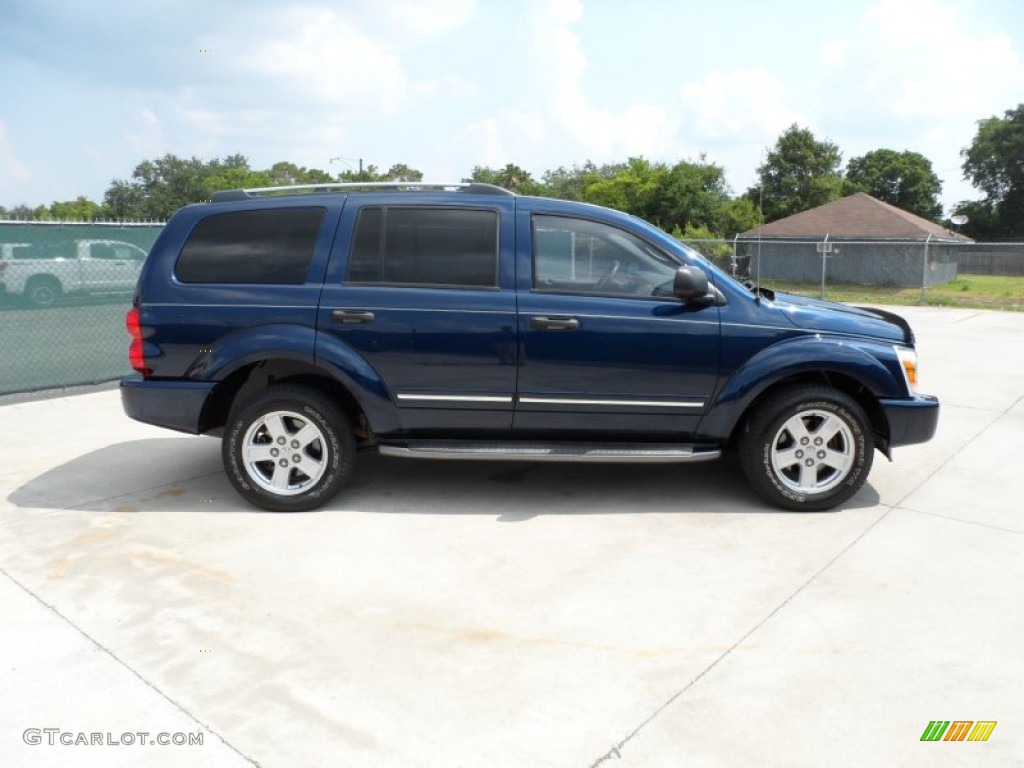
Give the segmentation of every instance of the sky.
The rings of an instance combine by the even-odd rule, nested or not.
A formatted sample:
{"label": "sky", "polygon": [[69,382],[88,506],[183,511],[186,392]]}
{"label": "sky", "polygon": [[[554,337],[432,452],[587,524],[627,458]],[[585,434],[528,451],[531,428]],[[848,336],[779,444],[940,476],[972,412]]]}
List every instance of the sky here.
{"label": "sky", "polygon": [[839,146],[844,162],[874,149],[913,150],[927,157],[941,180],[947,215],[957,202],[983,196],[962,178],[960,150],[970,144],[979,122],[1024,103],[1024,2],[1012,0],[461,0],[2,0],[0,21],[0,206],[33,206],[85,196],[99,202],[113,180],[129,178],[137,163],[169,153],[206,160],[242,153],[257,170],[283,160],[336,173],[370,163],[383,170],[399,162],[424,171],[426,181],[457,182],[478,166],[518,164],[539,179],[545,170],[586,162],[620,162],[637,155],[669,164],[702,158],[721,166],[735,195],[751,187],[768,148],[794,122]]}

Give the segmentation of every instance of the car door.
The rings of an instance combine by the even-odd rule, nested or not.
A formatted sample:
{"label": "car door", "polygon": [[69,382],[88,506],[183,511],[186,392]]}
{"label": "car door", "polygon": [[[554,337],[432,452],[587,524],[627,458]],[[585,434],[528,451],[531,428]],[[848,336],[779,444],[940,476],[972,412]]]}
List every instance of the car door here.
{"label": "car door", "polygon": [[145,252],[130,244],[111,241],[92,241],[84,244],[79,263],[82,280],[82,289],[86,291],[127,291],[132,289],[136,283]]}
{"label": "car door", "polygon": [[673,279],[680,262],[620,222],[545,212],[536,208],[519,212],[518,233],[520,363],[514,429],[523,437],[531,436],[628,440],[683,440],[694,433],[714,391],[718,379],[720,331],[718,306],[687,306],[671,295]]}
{"label": "car door", "polygon": [[365,194],[350,197],[342,216],[339,233],[318,311],[318,356],[330,354],[327,345],[337,341],[356,351],[373,368],[397,407],[402,429],[410,436],[421,434],[436,437],[477,432],[508,432],[511,428],[517,359],[514,272],[514,204],[511,198],[453,204],[449,197],[416,194],[416,204]]}

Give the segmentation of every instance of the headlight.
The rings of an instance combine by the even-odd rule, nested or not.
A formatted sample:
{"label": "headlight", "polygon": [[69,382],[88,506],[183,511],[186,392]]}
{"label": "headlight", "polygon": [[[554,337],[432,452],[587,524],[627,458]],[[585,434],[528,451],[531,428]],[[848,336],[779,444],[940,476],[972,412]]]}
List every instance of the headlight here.
{"label": "headlight", "polygon": [[916,393],[918,384],[917,355],[915,350],[907,347],[896,347],[896,352],[902,368],[908,388],[911,393]]}

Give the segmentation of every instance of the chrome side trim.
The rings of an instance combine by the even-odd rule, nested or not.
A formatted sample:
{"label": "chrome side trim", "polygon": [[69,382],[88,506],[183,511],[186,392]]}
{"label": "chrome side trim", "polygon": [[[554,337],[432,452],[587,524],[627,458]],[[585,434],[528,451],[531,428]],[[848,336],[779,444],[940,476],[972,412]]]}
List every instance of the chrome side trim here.
{"label": "chrome side trim", "polygon": [[656,401],[593,399],[554,398],[526,397],[520,397],[518,402],[528,404],[544,404],[567,405],[650,407],[689,408],[701,408],[705,405],[703,401]]}
{"label": "chrome side trim", "polygon": [[406,401],[443,402],[472,402],[503,403],[512,404],[512,396],[456,396],[440,395],[396,394],[397,400]]}

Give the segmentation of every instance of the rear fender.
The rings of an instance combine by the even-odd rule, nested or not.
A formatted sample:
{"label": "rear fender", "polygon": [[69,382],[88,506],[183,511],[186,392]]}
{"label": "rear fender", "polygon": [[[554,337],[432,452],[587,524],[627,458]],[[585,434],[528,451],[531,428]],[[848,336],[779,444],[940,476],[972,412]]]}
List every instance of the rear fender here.
{"label": "rear fender", "polygon": [[283,324],[269,324],[240,329],[220,338],[209,348],[202,348],[186,369],[184,378],[191,380],[222,381],[238,370],[259,361],[273,359],[293,360],[313,364],[316,332],[312,328]]}
{"label": "rear fender", "polygon": [[[236,372],[255,363],[270,360],[290,360],[307,364],[323,372],[324,376],[339,383],[354,399],[365,415],[374,432],[384,433],[398,429],[399,422],[397,410],[383,382],[375,370],[353,349],[331,337],[320,335],[312,328],[289,325],[264,325],[237,331],[219,340],[213,348],[202,353],[189,368],[185,378],[193,379],[223,381]],[[325,343],[325,338],[330,338],[330,343]]]}

